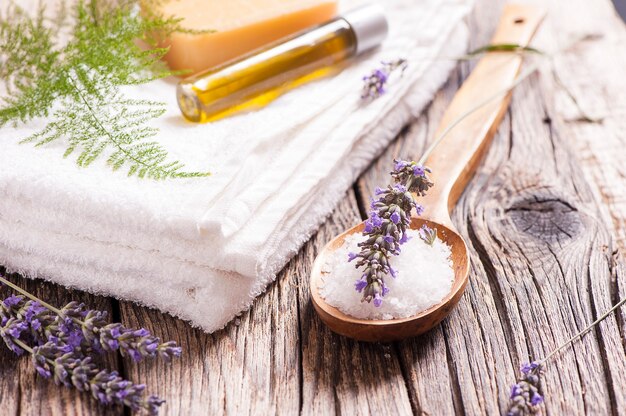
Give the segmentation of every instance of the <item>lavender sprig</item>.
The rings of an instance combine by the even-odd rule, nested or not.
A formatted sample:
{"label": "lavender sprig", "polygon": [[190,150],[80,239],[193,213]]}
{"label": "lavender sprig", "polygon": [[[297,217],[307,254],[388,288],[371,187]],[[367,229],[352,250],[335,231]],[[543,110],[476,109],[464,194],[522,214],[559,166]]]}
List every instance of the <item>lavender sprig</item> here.
{"label": "lavender sprig", "polygon": [[520,380],[512,386],[509,407],[507,411],[507,416],[517,416],[533,414],[538,410],[538,406],[544,401],[544,398],[539,392],[540,377],[545,363],[554,356],[587,333],[597,325],[626,303],[626,295],[614,305],[586,327],[580,331],[546,355],[544,359],[523,364],[520,369],[522,375]]}
{"label": "lavender sprig", "polygon": [[87,341],[106,351],[112,351],[119,350],[124,357],[129,357],[138,362],[145,358],[153,358],[157,356],[168,361],[173,357],[180,357],[182,350],[172,341],[161,343],[158,337],[152,336],[149,331],[143,328],[139,329],[129,329],[118,323],[114,323],[108,324],[105,319],[108,313],[94,310],[89,310],[85,315],[82,325],[83,335]]}
{"label": "lavender sprig", "polygon": [[89,391],[93,397],[101,403],[107,405],[124,405],[135,411],[143,410],[152,415],[158,414],[158,407],[165,402],[155,396],[144,397],[145,385],[133,383],[120,377],[116,371],[110,372],[98,369],[92,361],[92,357],[86,357],[75,351],[69,352],[51,340],[44,345],[31,348],[20,340],[14,339],[18,344],[32,355],[32,360],[39,375],[45,378],[53,378],[57,385],[61,384],[67,387],[74,387],[81,391]]}
{"label": "lavender sprig", "polygon": [[539,392],[539,388],[541,369],[541,365],[537,362],[523,363],[520,369],[521,377],[519,381],[512,386],[510,396],[510,404],[507,412],[507,416],[522,416],[532,414],[536,412],[537,406],[543,403],[543,397]]}
{"label": "lavender sprig", "polygon": [[81,349],[85,354],[109,352],[119,350],[122,356],[131,358],[138,363],[141,359],[159,357],[166,360],[181,356],[182,350],[172,341],[161,343],[158,337],[153,336],[145,329],[129,329],[118,323],[110,323],[106,322],[107,312],[95,310],[86,310],[84,304],[72,301],[60,309],[54,308],[0,276],[0,282],[8,285],[31,299],[27,303],[22,296],[12,296],[7,299],[12,306],[7,307],[4,301],[0,310],[0,319],[13,317],[28,324],[31,337],[39,345],[50,335],[58,337],[68,345]]}
{"label": "lavender sprig", "polygon": [[437,238],[437,231],[435,228],[431,228],[424,224],[418,231],[420,239],[423,241],[427,244],[431,246],[433,245]]}
{"label": "lavender sprig", "polygon": [[53,307],[16,285],[10,282],[0,275],[0,281],[25,296],[12,295],[0,302],[0,336],[9,349],[18,355],[27,352],[31,354],[38,374],[46,379],[54,376],[55,383],[75,387],[82,391],[90,391],[95,399],[104,404],[120,404],[128,406],[133,410],[143,410],[156,415],[159,407],[164,401],[155,396],[144,397],[145,385],[137,385],[123,379],[115,372],[99,370],[92,361],[93,355],[111,351],[119,351],[124,356],[130,357],[135,361],[158,356],[167,360],[181,355],[181,348],[171,341],[162,343],[145,329],[129,329],[118,323],[106,323],[106,312],[85,309],[85,304],[71,302],[61,309]]}
{"label": "lavender sprig", "polygon": [[403,73],[408,65],[407,59],[399,58],[392,61],[381,61],[381,67],[373,70],[369,75],[363,77],[364,83],[361,98],[364,99],[375,99],[383,95],[386,91],[385,87],[392,72],[398,69]]}
{"label": "lavender sprig", "polygon": [[355,290],[363,293],[362,301],[373,302],[376,307],[381,307],[384,296],[389,292],[385,282],[386,275],[390,275],[395,278],[398,272],[389,265],[390,256],[400,254],[400,246],[408,240],[407,229],[410,224],[411,212],[414,208],[418,216],[422,214],[424,208],[413,200],[412,192],[422,196],[434,184],[426,177],[430,170],[414,162],[395,160],[395,165],[391,175],[396,183],[389,186],[385,189],[377,188],[375,193],[379,198],[372,200],[370,216],[365,222],[363,234],[367,239],[357,245],[362,249],[359,253],[349,253],[348,261],[357,260],[355,268],[363,268],[363,276],[355,282]]}

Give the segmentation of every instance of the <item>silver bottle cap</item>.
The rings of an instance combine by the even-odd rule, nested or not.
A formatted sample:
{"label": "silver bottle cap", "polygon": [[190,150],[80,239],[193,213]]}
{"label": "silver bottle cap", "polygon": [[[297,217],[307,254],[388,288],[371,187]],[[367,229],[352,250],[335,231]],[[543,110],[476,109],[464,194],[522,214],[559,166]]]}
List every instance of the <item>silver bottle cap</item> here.
{"label": "silver bottle cap", "polygon": [[347,12],[341,17],[346,20],[353,30],[355,34],[357,45],[357,49],[356,53],[359,54],[374,48],[380,45],[386,37],[388,32],[388,23],[383,8],[379,5],[367,5]]}

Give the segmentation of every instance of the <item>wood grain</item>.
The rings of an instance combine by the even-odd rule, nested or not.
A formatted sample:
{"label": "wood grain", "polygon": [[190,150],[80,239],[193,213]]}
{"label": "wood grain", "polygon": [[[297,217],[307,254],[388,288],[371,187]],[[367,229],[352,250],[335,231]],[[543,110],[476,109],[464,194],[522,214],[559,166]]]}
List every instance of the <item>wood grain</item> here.
{"label": "wood grain", "polygon": [[411,410],[408,394],[397,353],[391,345],[361,343],[336,335],[323,325],[314,312],[310,299],[310,289],[307,283],[311,265],[318,252],[330,239],[356,222],[361,222],[353,197],[349,197],[347,201],[343,202],[329,221],[331,226],[322,228],[303,252],[304,258],[300,258],[299,279],[299,303],[301,310],[300,319],[302,342],[302,366],[303,376],[302,395],[303,399],[302,414],[313,415],[332,413],[354,415],[387,414],[409,414]]}
{"label": "wood grain", "polygon": [[[411,124],[356,184],[356,193],[350,192],[334,214],[247,313],[218,333],[208,335],[166,315],[128,303],[117,303],[38,281],[17,280],[60,304],[78,298],[94,306],[113,309],[128,325],[147,326],[164,339],[177,339],[186,350],[183,359],[171,363],[118,364],[131,379],[148,383],[148,390],[168,399],[163,415],[242,414],[382,414],[469,415],[500,414],[505,407],[520,362],[539,357],[597,317],[624,293],[624,271],[616,248],[625,248],[626,203],[624,162],[624,80],[622,72],[626,59],[624,26],[616,18],[608,1],[556,0],[546,4],[554,11],[546,23],[554,28],[540,33],[546,46],[563,44],[577,33],[604,33],[604,38],[582,44],[556,60],[555,71],[586,111],[594,115],[610,113],[603,123],[581,123],[577,109],[549,71],[521,86],[484,162],[458,204],[452,219],[471,246],[471,282],[455,313],[424,337],[391,344],[360,344],[332,334],[314,315],[306,282],[314,256],[331,237],[364,218],[370,189],[387,182],[391,158],[400,155],[420,155],[449,102],[473,64],[463,64],[423,115]],[[547,399],[543,414],[592,415],[617,415],[626,413],[624,337],[626,317],[623,311],[610,318],[546,366],[542,387]],[[2,415],[96,415],[124,413],[99,407],[88,397],[37,379],[27,358],[16,359],[0,346],[0,407]],[[483,45],[492,35],[503,1],[479,0],[469,20],[473,47]]]}

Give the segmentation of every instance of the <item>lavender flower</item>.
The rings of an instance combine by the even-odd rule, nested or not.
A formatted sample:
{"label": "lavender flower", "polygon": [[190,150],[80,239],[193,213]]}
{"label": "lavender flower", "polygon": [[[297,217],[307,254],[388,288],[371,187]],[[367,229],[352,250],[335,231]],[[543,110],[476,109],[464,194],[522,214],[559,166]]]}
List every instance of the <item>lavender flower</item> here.
{"label": "lavender flower", "polygon": [[356,260],[355,268],[363,268],[364,272],[363,277],[355,282],[355,290],[363,294],[362,301],[373,302],[375,307],[381,307],[384,297],[389,291],[384,280],[387,275],[395,277],[397,272],[390,267],[389,260],[390,256],[400,254],[400,245],[408,241],[407,230],[410,224],[411,211],[415,209],[418,214],[424,209],[413,200],[412,191],[422,196],[433,185],[426,175],[431,171],[413,162],[396,160],[391,175],[397,184],[390,185],[385,189],[377,188],[376,193],[378,199],[372,200],[370,217],[365,222],[363,234],[367,239],[359,244],[361,251],[357,253],[349,253],[348,261]]}
{"label": "lavender flower", "polygon": [[93,363],[91,357],[86,357],[76,352],[67,352],[56,343],[50,341],[42,346],[32,348],[32,359],[38,373],[45,378],[53,376],[55,383],[64,385],[68,387],[72,386],[81,391],[89,391],[96,400],[105,405],[124,405],[135,411],[144,410],[153,415],[158,414],[158,407],[164,402],[155,396],[144,397],[145,385],[138,385],[123,379],[117,373],[100,370]]}
{"label": "lavender flower", "polygon": [[427,225],[423,225],[418,232],[419,232],[419,237],[427,244],[432,246],[433,245],[437,238],[437,230],[429,227]]}
{"label": "lavender flower", "polygon": [[172,342],[161,344],[158,338],[153,336],[145,329],[134,330],[125,328],[120,324],[110,324],[99,329],[100,336],[100,340],[104,349],[109,350],[114,350],[119,349],[123,356],[129,356],[135,361],[139,361],[147,357],[154,357],[158,355],[162,358],[169,360],[172,356],[181,356],[181,349]]}
{"label": "lavender flower", "polygon": [[23,354],[24,350],[18,345],[14,341],[15,338],[14,335],[20,336],[22,331],[20,328],[22,323],[14,318],[9,319],[5,320],[0,328],[0,336],[4,342],[7,347],[12,351],[19,356]]}
{"label": "lavender flower", "polygon": [[[45,329],[55,318],[50,311],[37,302],[31,300],[27,301],[21,296],[10,296],[1,303],[0,312],[0,323],[5,333],[9,333],[13,337],[25,339],[35,344],[39,345],[45,341]],[[5,339],[5,343],[12,349],[9,342]]]}
{"label": "lavender flower", "polygon": [[5,308],[9,309],[19,304],[23,299],[23,297],[12,295],[5,299],[2,303]]}
{"label": "lavender flower", "polygon": [[507,411],[507,416],[520,416],[532,414],[537,411],[537,406],[543,402],[543,397],[539,392],[539,386],[541,370],[541,364],[537,362],[523,363],[520,369],[521,374],[521,378],[517,383],[512,386],[511,390],[509,407]]}
{"label": "lavender flower", "polygon": [[181,355],[181,348],[171,341],[162,343],[145,329],[129,329],[118,323],[106,323],[106,312],[86,309],[84,304],[71,302],[60,310],[38,299],[10,282],[0,275],[0,282],[31,298],[27,300],[22,296],[9,296],[0,303],[0,336],[9,349],[19,355],[25,352],[31,353],[37,373],[44,378],[53,377],[56,383],[75,387],[82,391],[90,391],[95,399],[104,404],[123,404],[134,410],[144,410],[151,414],[156,414],[163,401],[156,396],[142,397],[145,386],[134,384],[121,378],[114,372],[100,371],[92,362],[93,354],[119,350],[123,356],[129,356],[135,361],[157,356],[167,360]]}
{"label": "lavender flower", "polygon": [[355,282],[355,290],[360,293],[363,291],[368,284],[367,280],[365,278],[361,278]]}
{"label": "lavender flower", "polygon": [[368,75],[363,77],[364,82],[361,99],[375,99],[386,93],[385,87],[392,72],[399,68],[403,74],[408,64],[406,60],[407,59],[399,58],[390,62],[382,61],[381,63],[382,67],[375,69]]}
{"label": "lavender flower", "polygon": [[[106,321],[107,313],[95,310],[85,310],[85,305],[75,302],[71,302],[61,309],[57,314],[42,306],[39,302],[33,301],[25,302],[22,296],[12,296],[3,302],[3,307],[0,311],[0,319],[16,318],[18,323],[12,321],[12,332],[20,328],[20,332],[29,331],[28,341],[33,340],[35,344],[40,345],[49,337],[57,338],[73,349],[80,349],[86,356],[93,352],[100,353],[111,351],[120,350],[123,356],[129,356],[135,361],[158,356],[167,360],[180,355],[182,351],[174,342],[160,343],[159,338],[153,336],[145,329],[129,329],[118,323],[110,324]],[[25,326],[16,328],[17,324]]]}

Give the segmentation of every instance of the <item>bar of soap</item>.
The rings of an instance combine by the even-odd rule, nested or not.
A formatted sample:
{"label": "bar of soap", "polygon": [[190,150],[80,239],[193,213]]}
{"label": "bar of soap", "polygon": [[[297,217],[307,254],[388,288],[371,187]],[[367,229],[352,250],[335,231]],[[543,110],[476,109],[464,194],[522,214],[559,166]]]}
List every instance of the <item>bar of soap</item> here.
{"label": "bar of soap", "polygon": [[307,28],[332,19],[337,13],[337,0],[170,0],[161,4],[161,10],[164,15],[183,19],[180,25],[186,29],[199,30],[211,30],[215,32],[199,34],[179,33],[172,34],[166,43],[170,48],[165,58],[171,69],[178,70],[190,70],[194,73],[219,65],[272,42]]}

